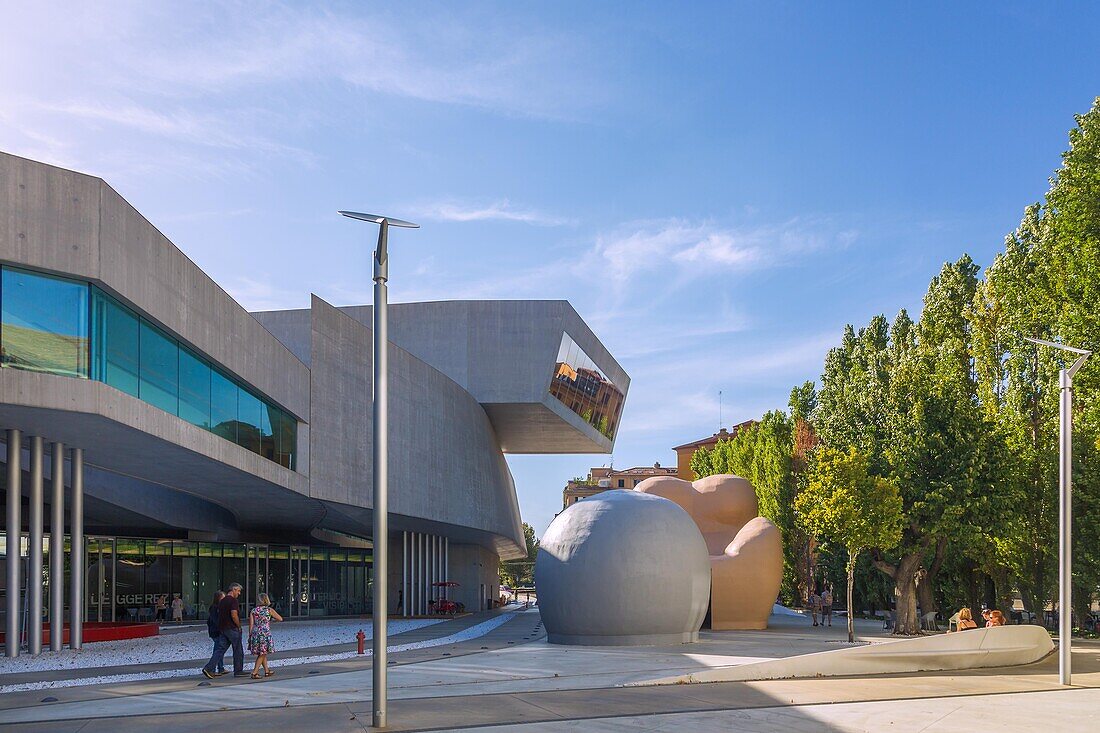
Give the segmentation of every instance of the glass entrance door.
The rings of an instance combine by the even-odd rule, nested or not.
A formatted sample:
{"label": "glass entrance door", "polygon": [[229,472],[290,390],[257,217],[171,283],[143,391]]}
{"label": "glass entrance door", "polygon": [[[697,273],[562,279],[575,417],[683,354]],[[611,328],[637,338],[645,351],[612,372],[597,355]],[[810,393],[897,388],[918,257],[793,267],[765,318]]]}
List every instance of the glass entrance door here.
{"label": "glass entrance door", "polygon": [[258,601],[259,593],[268,593],[268,547],[264,545],[247,545],[246,550],[246,574],[244,610],[246,614]]}
{"label": "glass entrance door", "polygon": [[297,617],[304,617],[309,615],[310,599],[310,555],[308,547],[295,546],[290,548],[290,602],[289,609],[292,616]]}
{"label": "glass entrance door", "polygon": [[86,574],[85,580],[86,596],[85,619],[99,622],[116,621],[115,584],[116,567],[114,560],[114,539],[109,537],[100,537],[92,536],[85,539]]}

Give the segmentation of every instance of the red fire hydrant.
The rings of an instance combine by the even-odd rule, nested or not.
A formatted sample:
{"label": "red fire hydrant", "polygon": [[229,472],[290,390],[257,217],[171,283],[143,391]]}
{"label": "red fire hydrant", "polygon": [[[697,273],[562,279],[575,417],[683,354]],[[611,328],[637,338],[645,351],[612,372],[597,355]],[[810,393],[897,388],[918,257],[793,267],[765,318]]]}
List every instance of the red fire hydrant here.
{"label": "red fire hydrant", "polygon": [[365,641],[366,637],[363,630],[359,630],[356,637],[358,644],[357,654],[362,655],[365,653]]}

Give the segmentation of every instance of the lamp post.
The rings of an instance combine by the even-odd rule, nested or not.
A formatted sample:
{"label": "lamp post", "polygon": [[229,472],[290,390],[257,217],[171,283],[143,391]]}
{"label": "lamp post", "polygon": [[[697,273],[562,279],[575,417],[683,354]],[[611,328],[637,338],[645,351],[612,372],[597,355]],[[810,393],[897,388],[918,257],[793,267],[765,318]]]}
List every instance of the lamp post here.
{"label": "lamp post", "polygon": [[1075,354],[1078,358],[1068,367],[1059,371],[1060,401],[1059,522],[1059,675],[1060,685],[1071,685],[1072,580],[1071,526],[1072,522],[1072,382],[1074,376],[1092,352],[1050,341],[1025,337],[1026,341],[1042,346],[1055,348]]}
{"label": "lamp post", "polygon": [[338,211],[345,217],[380,224],[379,233],[373,259],[374,298],[373,313],[373,500],[372,504],[373,524],[372,649],[372,726],[385,729],[387,704],[388,528],[388,337],[387,321],[388,295],[387,287],[388,273],[388,229],[390,225],[406,228],[420,228],[417,224],[388,217],[349,211]]}

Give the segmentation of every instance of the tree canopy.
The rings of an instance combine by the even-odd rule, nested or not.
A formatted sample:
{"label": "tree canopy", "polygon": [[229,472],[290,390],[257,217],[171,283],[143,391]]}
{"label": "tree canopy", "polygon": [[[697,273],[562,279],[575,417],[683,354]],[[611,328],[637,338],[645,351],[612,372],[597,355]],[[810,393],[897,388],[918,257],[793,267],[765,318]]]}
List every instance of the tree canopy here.
{"label": "tree canopy", "polygon": [[[1057,577],[1058,372],[1066,356],[1054,349],[1037,348],[1024,337],[1037,337],[1095,349],[1100,345],[1100,97],[1088,113],[1077,116],[1061,166],[1051,178],[1044,200],[1024,206],[1022,218],[985,272],[966,254],[944,265],[930,282],[919,318],[902,310],[891,320],[877,314],[863,326],[847,325],[825,358],[819,383],[800,386],[791,393],[790,413],[769,412],[754,429],[699,457],[692,467],[701,474],[725,471],[741,474],[756,484],[762,510],[788,534],[806,526],[818,540],[835,540],[816,547],[813,537],[807,540],[809,584],[841,572],[847,562],[832,559],[840,528],[825,521],[810,503],[826,498],[823,480],[842,483],[839,471],[856,471],[853,461],[865,466],[869,482],[881,480],[894,487],[901,505],[901,535],[896,543],[874,542],[855,568],[855,603],[867,610],[897,602],[896,633],[919,633],[918,612],[988,604],[1008,608],[1018,592],[1027,610],[1038,614],[1053,603]],[[1100,587],[1100,359],[1094,358],[1076,376],[1074,419],[1074,579],[1078,618],[1087,618],[1088,603]]]}

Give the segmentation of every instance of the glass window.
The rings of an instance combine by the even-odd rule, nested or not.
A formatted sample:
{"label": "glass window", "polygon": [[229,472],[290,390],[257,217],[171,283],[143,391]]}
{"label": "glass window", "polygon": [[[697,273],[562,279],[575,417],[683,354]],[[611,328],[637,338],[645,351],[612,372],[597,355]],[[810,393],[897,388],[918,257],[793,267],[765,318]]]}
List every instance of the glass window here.
{"label": "glass window", "polygon": [[260,454],[273,462],[276,458],[276,446],[275,427],[278,423],[278,413],[281,412],[278,408],[265,402],[261,402],[261,409],[259,431]]}
{"label": "glass window", "polygon": [[295,459],[297,438],[297,420],[287,412],[279,410],[274,415],[278,421],[276,428],[276,462],[283,466],[293,470],[297,467]]}
{"label": "glass window", "polygon": [[152,620],[154,613],[152,599],[145,594],[144,572],[145,568],[144,545],[143,540],[121,539],[116,540],[116,564],[115,593],[118,606],[118,620],[123,621]]}
{"label": "glass window", "polygon": [[[233,583],[239,583],[244,586],[247,579],[247,568],[245,552],[246,546],[226,543],[224,547],[223,568],[223,582],[226,587]],[[242,598],[242,602],[247,599]]]}
{"label": "glass window", "polygon": [[86,378],[88,374],[88,329],[88,284],[3,267],[0,295],[2,302],[2,333],[0,337],[0,363],[5,366],[60,375]]}
{"label": "glass window", "polygon": [[209,364],[182,346],[179,352],[179,417],[206,430],[211,428],[211,370]]}
{"label": "glass window", "polygon": [[179,348],[177,342],[148,322],[143,320],[140,324],[139,353],[139,371],[140,377],[139,398],[173,415],[178,414],[179,400]]}
{"label": "glass window", "polygon": [[135,314],[101,291],[93,287],[92,292],[92,379],[103,382],[135,397],[139,396],[139,381],[138,366],[139,320]]}
{"label": "glass window", "polygon": [[237,384],[217,370],[211,369],[211,416],[210,420],[212,432],[230,441],[237,442],[237,416],[238,390]]}
{"label": "glass window", "polygon": [[238,411],[237,440],[238,444],[255,453],[260,453],[261,400],[241,386],[238,393]]}
{"label": "glass window", "polygon": [[309,601],[310,615],[329,615],[330,611],[328,605],[326,575],[328,554],[325,548],[310,547],[311,562],[309,566],[310,570],[309,585]]}
{"label": "glass window", "polygon": [[587,355],[567,334],[563,334],[549,390],[551,394],[572,411],[609,438],[614,438],[624,399],[622,392],[607,378]]}

